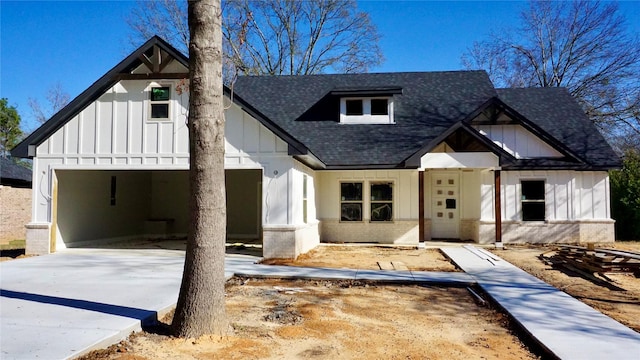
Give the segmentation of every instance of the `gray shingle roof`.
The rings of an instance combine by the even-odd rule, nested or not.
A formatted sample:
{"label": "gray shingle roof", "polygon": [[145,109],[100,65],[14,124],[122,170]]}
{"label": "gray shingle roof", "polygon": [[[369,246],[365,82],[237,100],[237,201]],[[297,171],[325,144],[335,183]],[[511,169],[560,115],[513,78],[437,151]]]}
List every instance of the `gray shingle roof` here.
{"label": "gray shingle roof", "polygon": [[[234,86],[235,93],[276,124],[301,142],[328,167],[401,167],[403,161],[457,122],[462,120],[496,93],[486,73],[482,71],[459,71],[453,72],[391,73],[291,76],[261,76],[239,77]],[[374,124],[360,125],[339,123],[339,96],[330,94],[333,90],[354,89],[381,89],[402,87],[402,94],[393,95],[395,124]]]}
{"label": "gray shingle roof", "polygon": [[[235,93],[265,117],[305,146],[329,168],[388,168],[409,166],[405,161],[459,121],[466,120],[493,98],[498,98],[552,137],[557,147],[565,149],[577,159],[548,159],[520,160],[506,164],[504,168],[573,169],[606,169],[619,166],[619,159],[565,88],[495,89],[484,71],[453,71],[448,72],[390,73],[292,76],[255,76],[239,77],[234,86]],[[395,124],[339,124],[339,100],[341,91],[399,89],[402,93],[393,95]]]}
{"label": "gray shingle roof", "polygon": [[0,183],[4,185],[23,185],[27,186],[31,184],[32,180],[32,171],[25,167],[14,163],[11,159],[0,157]]}

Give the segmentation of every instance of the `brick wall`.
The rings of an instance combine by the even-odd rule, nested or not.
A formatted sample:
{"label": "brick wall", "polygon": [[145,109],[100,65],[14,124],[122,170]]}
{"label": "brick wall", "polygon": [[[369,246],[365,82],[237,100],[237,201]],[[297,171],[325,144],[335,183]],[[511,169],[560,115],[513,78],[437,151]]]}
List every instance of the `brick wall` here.
{"label": "brick wall", "polygon": [[26,238],[26,232],[25,225],[31,221],[31,210],[32,188],[16,188],[8,186],[0,186],[0,243],[7,243],[13,240],[22,240]]}

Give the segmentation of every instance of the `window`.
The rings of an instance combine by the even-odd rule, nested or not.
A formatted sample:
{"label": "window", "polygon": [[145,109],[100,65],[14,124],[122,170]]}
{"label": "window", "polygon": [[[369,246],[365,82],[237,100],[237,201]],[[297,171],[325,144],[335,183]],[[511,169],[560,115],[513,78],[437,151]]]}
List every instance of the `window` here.
{"label": "window", "polygon": [[307,194],[308,184],[307,186],[308,179],[307,175],[303,175],[303,194],[302,198],[303,204],[303,221],[304,223],[308,223],[308,201]]}
{"label": "window", "polygon": [[354,183],[341,183],[341,221],[362,221],[363,195],[362,197],[363,184],[359,181]]}
{"label": "window", "polygon": [[393,100],[389,97],[378,97],[376,98],[342,98],[340,104],[340,122],[350,124],[386,124],[393,123]]}
{"label": "window", "polygon": [[388,115],[388,100],[386,99],[372,99],[371,102],[371,115]]}
{"label": "window", "polygon": [[111,206],[115,206],[116,204],[116,188],[117,184],[116,180],[116,176],[111,176],[110,199],[110,204]]}
{"label": "window", "polygon": [[356,100],[346,100],[346,115],[363,115],[363,102],[360,98]]}
{"label": "window", "polygon": [[521,199],[522,207],[522,221],[545,221],[545,182],[541,180],[536,180],[534,181],[521,181],[521,191],[522,195]]}
{"label": "window", "polygon": [[165,119],[169,119],[170,88],[169,86],[163,86],[161,87],[152,87],[150,91],[150,119],[158,120]]}
{"label": "window", "polygon": [[377,221],[392,221],[393,217],[393,213],[392,209],[393,205],[392,201],[393,199],[393,189],[391,183],[371,183],[371,214],[370,219],[372,222]]}

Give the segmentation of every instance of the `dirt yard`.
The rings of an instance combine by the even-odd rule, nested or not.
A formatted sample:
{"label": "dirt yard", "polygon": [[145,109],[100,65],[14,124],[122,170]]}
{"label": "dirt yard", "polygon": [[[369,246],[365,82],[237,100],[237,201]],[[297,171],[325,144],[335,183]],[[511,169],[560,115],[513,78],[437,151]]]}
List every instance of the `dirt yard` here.
{"label": "dirt yard", "polygon": [[298,257],[295,261],[289,260],[268,260],[262,263],[267,264],[272,264],[296,266],[342,268],[365,269],[380,269],[378,262],[392,262],[404,264],[409,270],[418,271],[441,271],[445,272],[458,271],[454,265],[437,249],[393,248],[389,247],[361,246],[332,246],[320,246]]}
{"label": "dirt yard", "polygon": [[[466,289],[408,285],[379,285],[361,282],[302,281],[235,279],[227,287],[227,308],[232,330],[231,335],[225,338],[207,337],[185,340],[157,334],[158,329],[133,335],[129,339],[111,347],[88,355],[84,360],[205,359],[359,359],[363,358],[406,359],[534,359],[541,355],[539,350],[527,348],[522,342],[524,338],[502,313],[477,305]],[[505,250],[495,250],[496,254],[630,327],[640,332],[640,279],[630,275],[609,275],[615,286],[605,286],[594,283],[566,270],[555,269],[537,258],[550,248],[538,246],[507,246]],[[378,269],[380,262],[402,264],[411,270],[456,271],[455,267],[436,249],[423,250],[376,247],[322,246],[294,261],[275,260],[270,263],[298,266],[315,266]],[[614,244],[615,248],[640,252],[640,242]]]}
{"label": "dirt yard", "polygon": [[[547,265],[539,259],[539,255],[550,249],[549,247],[535,246],[506,246],[505,250],[493,250],[494,253],[531,274],[552,285],[638,332],[640,332],[640,279],[632,275],[622,274],[606,274],[613,282],[607,286],[604,282],[596,283],[568,270]],[[619,242],[614,244],[600,244],[598,247],[640,252],[640,242]]]}
{"label": "dirt yard", "polygon": [[107,350],[93,353],[83,359],[107,359],[128,360],[161,359],[448,359],[537,359],[508,328],[508,321],[505,316],[493,310],[476,305],[468,291],[463,288],[444,288],[412,285],[408,286],[377,285],[363,282],[295,281],[236,279],[227,288],[227,311],[233,330],[232,335],[222,339],[213,337],[185,340],[147,333],[137,334]]}

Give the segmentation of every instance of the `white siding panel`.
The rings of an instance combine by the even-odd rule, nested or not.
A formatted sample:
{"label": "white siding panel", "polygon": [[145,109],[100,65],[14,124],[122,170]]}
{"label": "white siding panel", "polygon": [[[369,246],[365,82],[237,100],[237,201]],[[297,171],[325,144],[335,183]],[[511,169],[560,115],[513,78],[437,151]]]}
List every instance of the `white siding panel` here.
{"label": "white siding panel", "polygon": [[280,152],[283,153],[288,152],[288,144],[284,141],[278,137],[276,137],[276,152]]}
{"label": "white siding panel", "polygon": [[234,106],[225,112],[225,149],[226,153],[234,154],[239,153],[243,146],[244,127],[243,120],[243,113]]}
{"label": "white siding panel", "polygon": [[495,203],[494,186],[494,172],[486,171],[482,171],[480,176],[482,184],[480,189],[481,203],[480,215],[482,220],[493,220],[495,216],[495,212],[494,207]]}
{"label": "white siding panel", "polygon": [[116,106],[114,122],[115,122],[114,151],[115,154],[124,154],[128,152],[129,130],[129,110],[126,93],[120,93],[115,95],[116,102]]}
{"label": "white siding panel", "polygon": [[79,154],[79,124],[78,115],[69,121],[65,126],[66,131],[65,144],[65,154]]}
{"label": "white siding panel", "polygon": [[145,146],[144,153],[151,154],[156,154],[158,151],[159,124],[156,122],[146,122],[144,126],[144,134],[145,140],[144,138]]}
{"label": "white siding panel", "polygon": [[258,152],[259,147],[260,135],[260,131],[258,127],[258,123],[248,115],[244,114],[243,118],[244,130],[244,139],[242,148],[245,152],[250,153],[254,153]]}
{"label": "white siding panel", "polygon": [[567,171],[561,171],[556,174],[556,182],[554,195],[555,211],[555,220],[567,220],[571,218],[570,209],[570,190],[571,178]]}
{"label": "white siding panel", "polygon": [[593,178],[593,172],[581,172],[582,182],[580,197],[580,208],[579,219],[589,219],[593,218],[593,210],[592,206],[593,202],[593,187],[594,183]]}
{"label": "white siding panel", "polygon": [[270,153],[275,152],[276,147],[275,144],[275,136],[273,133],[263,126],[260,126],[259,141],[260,145],[259,149],[261,153]]}
{"label": "white siding panel", "polygon": [[107,93],[100,98],[99,102],[98,113],[99,117],[97,118],[98,128],[97,135],[99,139],[97,152],[100,154],[107,154],[112,153],[113,131],[113,104],[114,98],[112,93]]}
{"label": "white siding panel", "polygon": [[60,129],[54,133],[49,139],[49,153],[52,154],[59,155],[63,154],[64,150],[64,143],[65,139],[64,134],[64,129]]}
{"label": "white siding panel", "polygon": [[173,133],[174,126],[173,122],[163,122],[158,124],[159,126],[159,153],[166,154],[173,153],[174,149],[173,148],[173,142],[174,138]]}
{"label": "white siding panel", "polygon": [[81,154],[94,154],[95,152],[96,140],[95,135],[96,131],[95,112],[95,103],[92,103],[82,112],[80,117],[81,127]]}
{"label": "white siding panel", "polygon": [[480,198],[481,194],[480,171],[476,170],[472,171],[461,171],[461,200],[461,219],[480,219],[481,203]]}
{"label": "white siding panel", "polygon": [[607,183],[607,176],[605,172],[601,173],[594,173],[593,200],[593,219],[604,219],[608,218],[608,214]]}
{"label": "white siding panel", "polygon": [[175,136],[176,140],[175,152],[181,154],[185,154],[189,152],[188,132],[188,128],[185,122],[186,120],[182,118],[177,121],[176,127],[176,132]]}
{"label": "white siding panel", "polygon": [[143,152],[143,128],[144,122],[142,118],[143,114],[143,102],[140,98],[139,101],[133,101],[137,99],[133,99],[128,102],[129,114],[128,118],[129,118],[130,133],[129,144],[129,153],[134,154],[139,154]]}

